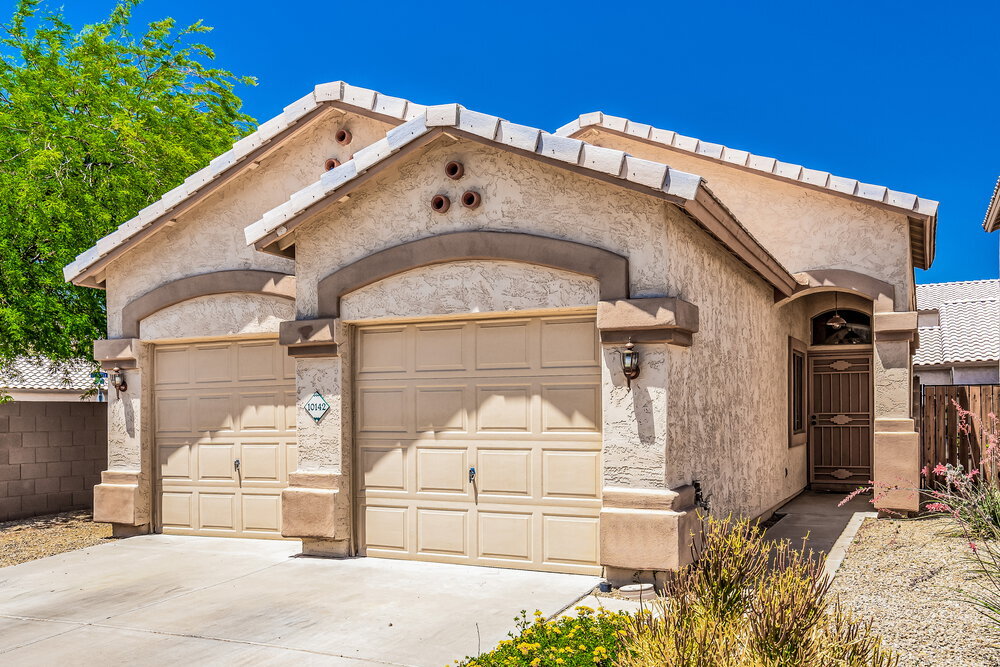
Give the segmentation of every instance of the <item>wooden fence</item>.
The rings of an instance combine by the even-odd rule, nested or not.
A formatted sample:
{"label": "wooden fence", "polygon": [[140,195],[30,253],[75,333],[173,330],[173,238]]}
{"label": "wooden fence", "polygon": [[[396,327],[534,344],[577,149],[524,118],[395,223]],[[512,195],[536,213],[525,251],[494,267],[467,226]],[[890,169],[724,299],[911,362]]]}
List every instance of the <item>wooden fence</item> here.
{"label": "wooden fence", "polygon": [[[938,464],[962,465],[966,471],[979,467],[982,452],[989,444],[983,441],[981,429],[983,425],[990,425],[990,413],[1000,416],[1000,385],[929,385],[921,387],[919,420],[921,424],[923,463],[931,469]],[[957,401],[962,408],[973,413],[973,427],[968,435],[961,433],[958,427],[958,416],[953,401]]]}

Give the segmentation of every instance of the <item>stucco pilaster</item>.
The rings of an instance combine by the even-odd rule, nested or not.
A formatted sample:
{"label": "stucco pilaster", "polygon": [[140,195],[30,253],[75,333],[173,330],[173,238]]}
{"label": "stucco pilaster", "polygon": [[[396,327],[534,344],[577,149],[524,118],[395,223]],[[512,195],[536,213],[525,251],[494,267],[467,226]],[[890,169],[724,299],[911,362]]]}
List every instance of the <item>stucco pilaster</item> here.
{"label": "stucco pilaster", "polygon": [[123,391],[109,389],[108,410],[108,468],[102,476],[102,483],[95,487],[94,506],[95,520],[114,523],[116,534],[121,532],[136,533],[135,527],[142,527],[139,532],[150,531],[152,514],[153,436],[151,429],[152,391],[150,377],[151,363],[149,346],[136,339],[122,341],[99,341],[95,348],[95,355],[106,369],[120,367],[128,387]]}

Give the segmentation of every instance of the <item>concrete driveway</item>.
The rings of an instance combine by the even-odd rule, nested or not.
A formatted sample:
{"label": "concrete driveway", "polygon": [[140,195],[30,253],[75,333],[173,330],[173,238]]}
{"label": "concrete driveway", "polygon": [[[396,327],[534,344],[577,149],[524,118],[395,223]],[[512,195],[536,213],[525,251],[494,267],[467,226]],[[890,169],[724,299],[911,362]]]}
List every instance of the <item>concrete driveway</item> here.
{"label": "concrete driveway", "polygon": [[553,614],[576,601],[598,583],[595,577],[374,559],[333,560],[297,557],[298,543],[288,542],[152,535],[132,538],[0,569],[0,665],[212,664],[440,665],[492,647],[513,628],[512,618],[523,609]]}

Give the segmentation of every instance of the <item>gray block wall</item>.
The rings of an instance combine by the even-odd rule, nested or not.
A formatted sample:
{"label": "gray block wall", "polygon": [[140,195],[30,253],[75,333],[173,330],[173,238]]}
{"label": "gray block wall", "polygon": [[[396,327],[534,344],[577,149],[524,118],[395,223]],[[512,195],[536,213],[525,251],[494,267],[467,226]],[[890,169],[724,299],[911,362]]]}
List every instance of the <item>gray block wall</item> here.
{"label": "gray block wall", "polygon": [[107,404],[92,402],[14,402],[0,404],[0,521],[23,518],[73,509],[92,507],[93,486],[98,484],[107,459]]}

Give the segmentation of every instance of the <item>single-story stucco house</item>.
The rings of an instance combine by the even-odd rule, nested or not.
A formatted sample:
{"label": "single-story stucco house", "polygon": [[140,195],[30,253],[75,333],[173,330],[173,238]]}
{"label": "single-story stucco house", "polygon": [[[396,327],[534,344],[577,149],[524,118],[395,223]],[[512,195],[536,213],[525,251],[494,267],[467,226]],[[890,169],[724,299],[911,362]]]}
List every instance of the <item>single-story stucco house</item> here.
{"label": "single-story stucco house", "polygon": [[1000,383],[1000,279],[983,280],[922,284],[916,286],[920,346],[914,357],[913,370],[920,385],[967,385]]}
{"label": "single-story stucco house", "polygon": [[[874,477],[917,487],[921,448],[911,415],[911,355],[916,342],[914,267],[927,268],[933,260],[937,202],[598,113],[587,113],[551,134],[451,104],[427,107],[339,82],[320,85],[65,267],[65,276],[76,284],[107,290],[108,339],[95,342],[95,357],[127,384],[111,394],[108,468],[95,492],[95,519],[114,523],[117,535],[149,532],[301,539],[305,554],[360,555],[566,572],[624,577],[685,563],[698,509],[763,517],[806,487],[846,491]],[[899,491],[880,499],[882,508],[916,509],[914,494]]]}

